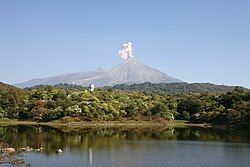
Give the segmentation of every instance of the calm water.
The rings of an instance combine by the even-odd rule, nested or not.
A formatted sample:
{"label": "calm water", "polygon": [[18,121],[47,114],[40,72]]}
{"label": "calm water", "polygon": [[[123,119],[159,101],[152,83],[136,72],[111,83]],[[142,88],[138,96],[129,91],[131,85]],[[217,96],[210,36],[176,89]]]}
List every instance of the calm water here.
{"label": "calm water", "polygon": [[[234,167],[240,167],[249,166],[250,162],[250,134],[241,132],[233,132],[215,129],[192,128],[150,129],[103,128],[91,129],[74,129],[74,131],[70,131],[66,129],[59,130],[54,128],[37,126],[9,126],[7,127],[0,127],[0,136],[2,140],[1,145],[10,146],[17,149],[22,147],[43,148],[41,152],[30,151],[30,152],[21,153],[26,163],[30,163],[32,167],[53,166],[71,166],[76,167],[93,166],[108,167],[112,166],[125,167],[156,167],[169,166],[173,167],[182,166],[191,166]],[[64,150],[63,154],[59,155],[54,152],[60,148]],[[12,166],[7,164],[4,166]]]}

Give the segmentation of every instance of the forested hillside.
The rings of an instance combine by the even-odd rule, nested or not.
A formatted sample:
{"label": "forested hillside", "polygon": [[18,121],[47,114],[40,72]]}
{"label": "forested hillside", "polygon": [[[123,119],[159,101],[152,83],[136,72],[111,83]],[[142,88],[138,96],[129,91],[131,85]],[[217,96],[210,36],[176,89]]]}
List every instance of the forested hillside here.
{"label": "forested hillside", "polygon": [[[215,85],[216,84],[206,83],[192,83],[190,84],[182,82],[183,83],[162,83],[158,84],[150,83],[137,84],[129,85],[125,84],[115,85],[113,88],[121,90],[144,91],[142,92],[161,92],[178,94],[183,93],[224,93],[228,91],[232,90],[236,87],[235,86]],[[246,88],[240,87],[241,89],[245,89]]]}
{"label": "forested hillside", "polygon": [[154,93],[134,91],[124,91],[110,88],[108,89],[97,89],[93,92],[89,92],[86,88],[66,84],[54,86],[42,86],[26,89],[19,89],[12,86],[0,83],[0,117],[5,118],[25,120],[42,121],[46,122],[53,120],[58,120],[66,117],[79,121],[83,120],[87,121],[100,120],[108,121],[128,119],[139,120],[166,120],[179,119],[190,120],[194,122],[204,122],[220,124],[244,124],[249,126],[250,118],[250,91],[246,89],[242,89],[238,87],[225,93],[185,93],[181,94],[163,93],[162,92]]}

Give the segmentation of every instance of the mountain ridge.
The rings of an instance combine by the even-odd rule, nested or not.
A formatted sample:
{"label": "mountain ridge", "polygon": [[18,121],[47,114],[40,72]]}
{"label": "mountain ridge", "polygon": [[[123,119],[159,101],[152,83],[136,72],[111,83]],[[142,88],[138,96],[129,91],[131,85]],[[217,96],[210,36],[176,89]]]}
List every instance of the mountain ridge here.
{"label": "mountain ridge", "polygon": [[64,74],[53,76],[48,77],[44,78],[40,78],[32,79],[21,83],[17,83],[13,85],[16,86],[20,88],[32,87],[38,85],[56,85],[62,83],[64,83],[71,84],[73,80],[81,78],[87,78],[102,74],[102,73],[106,72],[104,70],[98,69],[94,71],[86,71],[71,73]]}

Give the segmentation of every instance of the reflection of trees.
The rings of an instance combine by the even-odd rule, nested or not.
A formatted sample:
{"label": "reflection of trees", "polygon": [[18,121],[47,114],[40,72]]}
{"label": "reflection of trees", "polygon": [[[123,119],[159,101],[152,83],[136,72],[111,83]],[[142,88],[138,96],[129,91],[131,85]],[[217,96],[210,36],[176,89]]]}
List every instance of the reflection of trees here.
{"label": "reflection of trees", "polygon": [[124,141],[131,140],[129,141],[152,140],[188,140],[211,141],[241,142],[250,142],[249,138],[246,134],[230,132],[224,130],[204,128],[158,128],[89,128],[79,129],[76,131],[71,131],[65,132],[58,129],[45,126],[10,126],[6,127],[0,127],[0,135],[5,143],[9,146],[16,148],[29,147],[34,148],[38,148],[42,147],[44,152],[47,154],[53,154],[58,148],[65,149],[66,147],[70,151],[78,150],[76,151],[89,152],[89,148],[96,149],[119,149],[124,147]]}

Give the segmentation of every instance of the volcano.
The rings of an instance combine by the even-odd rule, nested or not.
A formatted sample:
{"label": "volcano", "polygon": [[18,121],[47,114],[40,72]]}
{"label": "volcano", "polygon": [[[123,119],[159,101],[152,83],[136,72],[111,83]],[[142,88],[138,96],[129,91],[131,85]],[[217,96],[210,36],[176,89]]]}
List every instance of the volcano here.
{"label": "volcano", "polygon": [[167,83],[182,82],[181,80],[171,77],[164,73],[158,70],[145,65],[138,61],[134,56],[132,52],[133,51],[131,42],[126,42],[128,43],[123,44],[121,49],[119,52],[119,56],[124,60],[122,64],[112,69],[107,71],[99,70],[88,72],[84,72],[74,73],[56,76],[45,78],[35,79],[21,83],[15,84],[15,86],[22,88],[35,86],[38,85],[54,85],[62,83],[73,84],[85,86],[88,86],[89,84],[93,84],[98,87],[111,86],[118,84],[138,84],[147,82],[154,83]]}
{"label": "volcano", "polygon": [[182,82],[181,80],[171,77],[156,69],[154,69],[141,63],[137,61],[135,57],[130,57],[121,64],[118,66],[102,74],[97,76],[84,79],[73,82],[73,84],[81,85],[86,86],[92,83],[96,85],[98,87],[108,86],[112,86],[118,84],[132,84],[136,83],[136,84],[148,82],[153,83],[165,83]]}
{"label": "volcano", "polygon": [[79,85],[86,86],[93,83],[95,86],[99,87],[108,86],[112,86],[118,84],[129,84],[150,82],[151,83],[167,83],[182,82],[181,80],[171,77],[164,73],[156,69],[154,69],[141,63],[134,57],[130,57],[118,66],[110,70],[106,71],[98,69],[99,70],[88,72],[82,72],[67,74],[45,78],[35,79],[21,83],[15,84],[15,86],[22,88],[35,86],[38,85],[54,85],[62,83],[73,84]]}

